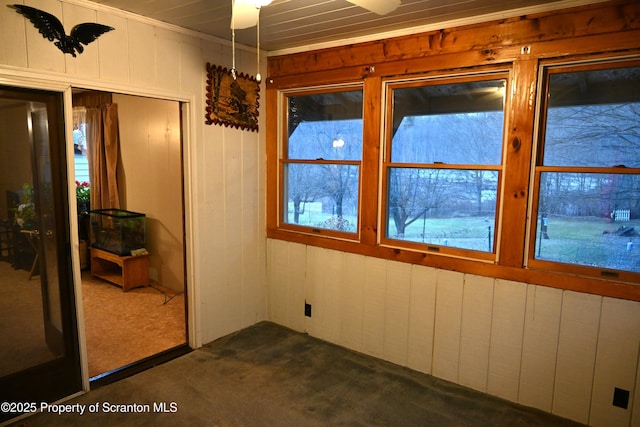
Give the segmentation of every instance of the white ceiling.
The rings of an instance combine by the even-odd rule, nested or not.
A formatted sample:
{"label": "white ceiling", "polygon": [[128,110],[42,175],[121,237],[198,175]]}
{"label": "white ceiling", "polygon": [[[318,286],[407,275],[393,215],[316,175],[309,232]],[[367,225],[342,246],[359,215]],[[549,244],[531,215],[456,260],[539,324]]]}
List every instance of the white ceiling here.
{"label": "white ceiling", "polygon": [[[260,16],[260,43],[263,50],[280,53],[337,44],[342,40],[370,40],[378,34],[401,35],[431,27],[436,28],[439,23],[463,22],[469,24],[485,14],[494,19],[595,2],[599,0],[404,0],[396,10],[384,16],[377,15],[343,0],[274,0],[272,4],[262,8]],[[91,0],[97,3],[116,8],[228,40],[232,39],[230,25],[232,0]],[[236,31],[236,42],[256,47],[256,27]]]}

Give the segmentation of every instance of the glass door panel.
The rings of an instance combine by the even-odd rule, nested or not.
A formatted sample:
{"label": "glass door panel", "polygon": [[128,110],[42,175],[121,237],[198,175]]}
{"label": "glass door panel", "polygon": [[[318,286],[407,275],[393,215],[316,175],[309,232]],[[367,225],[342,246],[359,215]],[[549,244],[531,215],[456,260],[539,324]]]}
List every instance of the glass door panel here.
{"label": "glass door panel", "polygon": [[[70,253],[66,168],[62,114],[62,97],[59,93],[0,87],[0,337],[0,402],[36,402],[56,400],[81,389],[81,382]],[[19,415],[21,407],[13,411],[0,413],[0,421]]]}

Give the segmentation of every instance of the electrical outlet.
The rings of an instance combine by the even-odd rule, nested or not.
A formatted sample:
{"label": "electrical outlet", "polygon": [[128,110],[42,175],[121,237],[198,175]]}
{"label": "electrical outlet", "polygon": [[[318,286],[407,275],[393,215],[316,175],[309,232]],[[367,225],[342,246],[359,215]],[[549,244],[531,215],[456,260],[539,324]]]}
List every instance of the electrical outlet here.
{"label": "electrical outlet", "polygon": [[628,390],[625,390],[615,387],[613,397],[613,406],[619,407],[627,410],[628,406],[630,393]]}
{"label": "electrical outlet", "polygon": [[311,317],[312,315],[312,308],[311,304],[305,302],[305,307],[304,312],[306,317]]}

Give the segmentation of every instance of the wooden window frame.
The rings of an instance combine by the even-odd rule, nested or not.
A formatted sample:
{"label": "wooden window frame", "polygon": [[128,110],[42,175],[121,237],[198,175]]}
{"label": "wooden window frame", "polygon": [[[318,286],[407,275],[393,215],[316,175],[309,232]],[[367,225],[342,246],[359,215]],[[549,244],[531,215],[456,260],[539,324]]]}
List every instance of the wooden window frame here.
{"label": "wooden window frame", "polygon": [[538,219],[539,211],[539,199],[541,174],[546,172],[555,173],[580,173],[618,175],[640,175],[640,168],[626,167],[622,168],[614,167],[590,166],[586,167],[576,166],[549,166],[543,164],[543,157],[550,76],[554,74],[595,70],[607,70],[632,66],[640,68],[640,59],[606,58],[598,61],[578,61],[558,63],[554,61],[543,61],[540,65],[540,83],[538,91],[538,96],[540,100],[537,114],[538,130],[535,137],[536,143],[536,158],[532,165],[533,180],[531,186],[531,213],[529,217],[529,228],[527,258],[527,268],[578,276],[604,278],[632,284],[640,284],[640,273],[601,267],[595,267],[574,263],[566,263],[536,258],[535,254],[539,223]]}
{"label": "wooden window frame", "polygon": [[[459,27],[311,51],[269,56],[266,82],[266,139],[267,159],[266,210],[267,238],[280,240],[366,256],[512,281],[635,301],[640,301],[640,287],[637,282],[613,277],[599,277],[571,271],[560,272],[541,265],[533,268],[527,264],[529,255],[534,164],[540,72],[541,64],[640,58],[640,22],[627,19],[640,13],[640,4],[631,0],[620,0]],[[500,206],[501,217],[496,246],[498,253],[495,262],[380,245],[379,241],[381,202],[381,155],[384,127],[383,115],[385,106],[382,87],[385,80],[471,72],[492,66],[511,69],[510,89],[506,96],[505,148]],[[325,85],[335,85],[361,83],[364,87],[363,119],[366,124],[364,128],[360,204],[360,237],[357,242],[281,229],[278,223],[278,168],[280,92]]]}
{"label": "wooden window frame", "polygon": [[[508,107],[505,96],[503,107],[502,142],[500,164],[495,165],[473,164],[437,164],[415,163],[397,163],[392,160],[393,139],[392,135],[393,107],[393,90],[419,87],[444,85],[502,79],[506,81],[505,94],[509,92],[510,68],[483,67],[469,71],[454,74],[448,73],[431,75],[425,78],[393,79],[383,81],[384,98],[386,102],[384,109],[385,113],[384,143],[383,156],[381,163],[381,189],[380,194],[381,200],[379,232],[379,244],[384,247],[397,248],[421,252],[428,252],[441,255],[493,263],[497,262],[501,211],[502,177],[504,173],[505,131]],[[494,171],[498,174],[492,252],[445,246],[431,243],[422,243],[409,241],[388,237],[387,223],[386,219],[388,212],[388,184],[390,170],[396,168],[459,170],[479,170]]]}
{"label": "wooden window frame", "polygon": [[[279,183],[278,188],[278,228],[284,231],[299,233],[356,242],[360,240],[361,197],[362,187],[362,178],[361,173],[364,148],[359,160],[327,160],[319,158],[315,159],[290,159],[287,154],[289,141],[288,128],[288,97],[332,93],[348,91],[362,90],[364,99],[364,92],[362,83],[354,82],[353,84],[341,85],[329,85],[320,87],[304,88],[280,92],[280,128],[279,132],[280,138],[278,168]],[[357,166],[359,171],[358,176],[357,224],[355,233],[312,226],[295,224],[284,220],[284,205],[287,198],[285,194],[286,184],[286,166],[293,164],[322,165]]]}

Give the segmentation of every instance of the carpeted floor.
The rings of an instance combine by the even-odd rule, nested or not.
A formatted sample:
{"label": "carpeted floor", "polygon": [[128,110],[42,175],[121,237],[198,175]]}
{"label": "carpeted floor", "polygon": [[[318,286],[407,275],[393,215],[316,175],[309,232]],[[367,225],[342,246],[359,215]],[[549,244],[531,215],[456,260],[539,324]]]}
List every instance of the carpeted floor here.
{"label": "carpeted floor", "polygon": [[90,378],[105,373],[182,344],[186,342],[186,326],[184,295],[155,284],[149,287],[139,287],[123,293],[122,288],[99,279],[92,278],[88,272],[83,272],[83,299],[85,319],[85,328]]}
{"label": "carpeted floor", "polygon": [[347,426],[407,426],[464,427],[579,426],[580,424],[496,398],[426,375],[336,346],[267,322],[263,322],[221,339],[193,352],[123,380],[97,389],[65,403],[70,413],[59,415],[53,412],[37,414],[14,425],[31,427],[82,426],[240,426],[264,427]]}
{"label": "carpeted floor", "polygon": [[44,333],[42,295],[39,275],[29,279],[29,271],[13,269],[9,262],[0,262],[0,338],[0,376],[19,371],[45,362],[54,358],[55,356],[46,345]]}
{"label": "carpeted floor", "polygon": [[[134,289],[124,293],[121,288],[101,280],[92,278],[89,272],[83,272],[83,298],[90,377],[94,377],[186,343],[186,324],[184,294],[167,289],[155,284],[151,287]],[[44,339],[43,314],[40,276],[35,276],[29,281],[29,271],[13,269],[9,263],[0,261],[0,377],[42,363],[55,357],[48,348]]]}

